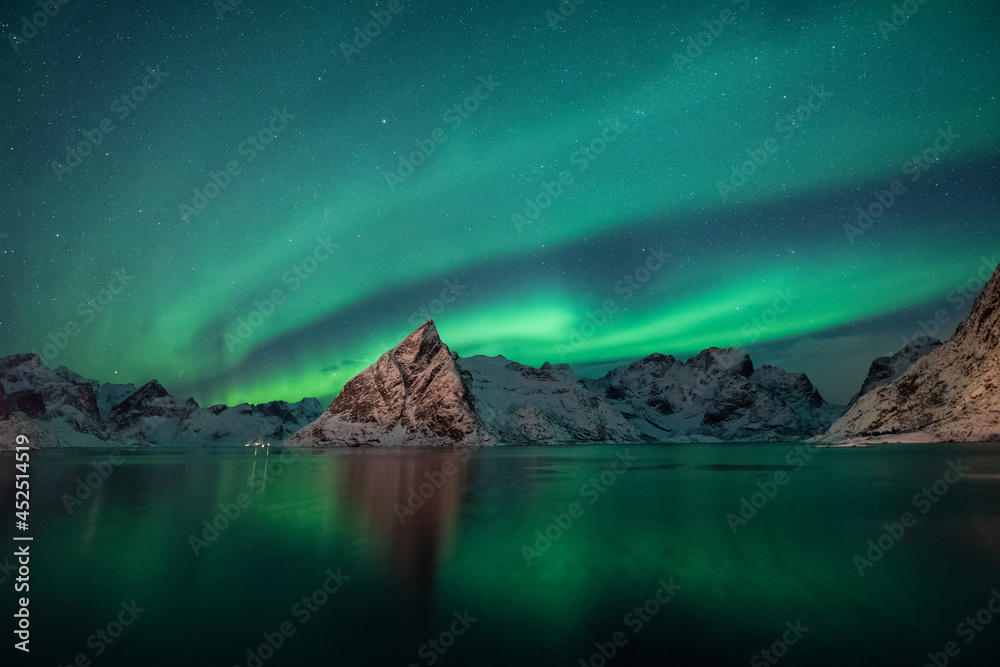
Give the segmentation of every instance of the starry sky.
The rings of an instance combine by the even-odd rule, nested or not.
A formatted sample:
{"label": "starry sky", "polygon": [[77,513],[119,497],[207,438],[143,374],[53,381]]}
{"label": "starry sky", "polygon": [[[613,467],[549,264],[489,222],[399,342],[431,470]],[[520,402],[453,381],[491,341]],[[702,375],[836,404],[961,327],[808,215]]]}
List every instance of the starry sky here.
{"label": "starry sky", "polygon": [[1000,45],[995,2],[939,0],[894,5],[886,1],[719,0],[715,2],[414,0],[330,2],[73,2],[44,17],[35,1],[4,3],[0,141],[0,355],[30,352],[101,382],[162,382],[176,397],[194,396],[202,405],[335,396],[344,383],[430,316],[459,355],[498,354],[529,364],[566,362],[588,377],[656,351],[685,358],[711,346],[745,348],[755,361],[806,372],[828,400],[844,403],[856,392],[873,357],[895,352],[921,331],[949,337],[996,264],[1000,245]]}

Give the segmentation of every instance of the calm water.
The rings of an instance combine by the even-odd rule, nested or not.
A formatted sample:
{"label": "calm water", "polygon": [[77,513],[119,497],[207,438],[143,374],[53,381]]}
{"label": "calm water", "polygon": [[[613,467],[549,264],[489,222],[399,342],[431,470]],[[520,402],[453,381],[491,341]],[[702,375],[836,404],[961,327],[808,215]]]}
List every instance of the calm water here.
{"label": "calm water", "polygon": [[[615,651],[607,665],[920,665],[955,641],[954,665],[992,665],[1000,655],[1000,615],[981,613],[977,632],[959,624],[985,607],[1000,584],[1000,447],[985,445],[910,445],[848,450],[822,449],[807,463],[787,444],[760,446],[639,446],[621,447],[511,448],[465,452],[422,450],[345,450],[287,453],[244,450],[131,452],[71,514],[64,506],[78,485],[111,451],[32,452],[31,660],[5,664],[69,665],[82,653],[94,665],[556,665],[605,664],[598,650]],[[1,560],[13,552],[13,456],[0,455]],[[860,574],[855,559],[906,511],[915,518],[883,556]],[[4,655],[12,654],[13,574],[2,583]],[[763,505],[745,524],[735,523],[743,497]],[[403,511],[411,490],[430,497],[411,513]],[[962,479],[945,474],[959,458],[969,471]],[[535,542],[547,529],[553,540]],[[913,501],[926,485],[930,496]],[[759,651],[774,650],[770,663]]]}

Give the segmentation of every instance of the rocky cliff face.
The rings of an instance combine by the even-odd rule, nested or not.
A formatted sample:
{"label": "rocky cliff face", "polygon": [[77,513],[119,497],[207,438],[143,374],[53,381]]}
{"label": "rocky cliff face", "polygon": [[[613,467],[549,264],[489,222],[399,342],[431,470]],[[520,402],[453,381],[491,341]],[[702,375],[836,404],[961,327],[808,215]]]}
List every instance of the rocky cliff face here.
{"label": "rocky cliff face", "polygon": [[97,445],[116,439],[102,418],[97,407],[96,382],[89,381],[63,367],[51,371],[36,353],[10,356],[0,360],[0,380],[5,386],[9,404],[16,417],[30,421],[50,436],[45,442],[50,445],[54,442],[72,442],[82,445]]}
{"label": "rocky cliff face", "polygon": [[99,386],[97,395],[98,397],[98,407],[100,414],[106,418],[110,415],[112,409],[135,392],[137,388],[133,383],[123,384],[108,383]]}
{"label": "rocky cliff face", "polygon": [[835,423],[821,439],[833,442],[861,439],[965,441],[1000,440],[1000,277],[999,267],[974,303],[971,314],[959,325],[953,338],[916,361],[896,379],[860,396],[848,412]]}
{"label": "rocky cliff face", "polygon": [[13,451],[17,445],[16,440],[17,436],[22,435],[29,439],[28,446],[36,448],[56,446],[57,441],[51,436],[37,427],[31,422],[21,417],[16,411],[16,407],[6,394],[3,382],[0,382],[0,451],[8,450]]}
{"label": "rocky cliff face", "polygon": [[37,354],[27,354],[0,359],[0,386],[4,387],[0,408],[0,435],[9,443],[17,433],[33,434],[32,443],[41,446],[114,446],[131,444],[155,446],[241,445],[248,441],[270,441],[276,444],[318,416],[323,411],[317,400],[311,398],[295,404],[275,402],[264,405],[202,408],[192,399],[181,401],[173,397],[155,380],[137,389],[132,385],[100,384],[61,367],[53,371],[47,368]]}
{"label": "rocky cliff face", "polygon": [[750,357],[733,349],[710,348],[682,363],[673,357],[655,354],[613,371],[591,385],[594,390],[601,393],[642,433],[650,439],[662,441],[757,441],[796,440],[811,437],[825,430],[842,409],[825,402],[805,375],[791,374],[777,367],[765,366],[755,370]]}
{"label": "rocky cliff face", "polygon": [[473,399],[451,352],[441,340],[433,321],[429,320],[394,348],[382,355],[375,363],[348,382],[340,394],[318,420],[302,429],[286,442],[290,446],[335,446],[478,445],[493,444],[478,417]]}
{"label": "rocky cliff face", "polygon": [[873,362],[859,392],[851,400],[849,405],[853,405],[859,397],[898,378],[919,359],[933,351],[942,344],[939,340],[927,337],[920,337],[906,345],[903,349],[891,356],[876,358]]}
{"label": "rocky cliff face", "polygon": [[636,442],[644,439],[624,416],[607,401],[589,390],[584,380],[565,364],[553,365],[546,363],[538,369],[499,357],[475,356],[458,360],[485,429],[499,442],[506,444],[563,444],[575,442]]}
{"label": "rocky cliff face", "polygon": [[8,420],[12,418],[14,410],[7,398],[6,392],[3,384],[0,382],[0,421],[4,420]]}

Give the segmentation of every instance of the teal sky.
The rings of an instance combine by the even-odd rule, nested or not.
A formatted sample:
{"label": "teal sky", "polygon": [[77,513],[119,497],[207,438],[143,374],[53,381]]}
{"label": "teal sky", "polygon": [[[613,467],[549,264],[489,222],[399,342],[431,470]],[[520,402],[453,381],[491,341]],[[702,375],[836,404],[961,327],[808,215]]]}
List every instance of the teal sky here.
{"label": "teal sky", "polygon": [[[202,404],[334,396],[345,382],[431,315],[446,342],[461,355],[501,354],[528,364],[564,361],[590,376],[655,351],[684,358],[710,346],[745,346],[755,361],[807,372],[827,399],[843,403],[858,389],[872,357],[893,353],[942,312],[939,336],[950,335],[997,261],[1000,237],[1000,46],[993,3],[929,1],[891,32],[892,2],[812,2],[618,3],[590,0],[552,28],[546,14],[559,3],[438,2],[283,4],[246,0],[220,17],[211,2],[123,6],[101,1],[68,4],[30,39],[4,39],[0,211],[0,355],[33,351],[103,383],[160,381],[176,396],[192,395]],[[21,31],[26,2],[1,16],[4,34]],[[114,126],[76,167],[69,150],[87,152],[104,120]],[[345,51],[375,11],[385,24]],[[858,228],[859,206],[878,214]]]}

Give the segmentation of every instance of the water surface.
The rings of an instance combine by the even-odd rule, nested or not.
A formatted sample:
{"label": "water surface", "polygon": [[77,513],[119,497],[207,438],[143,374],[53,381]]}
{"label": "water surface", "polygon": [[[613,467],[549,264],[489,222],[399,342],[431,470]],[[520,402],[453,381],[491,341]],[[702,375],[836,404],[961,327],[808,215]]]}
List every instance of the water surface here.
{"label": "water surface", "polygon": [[[71,502],[76,489],[112,451],[52,450],[32,453],[31,661],[16,664],[69,665],[81,653],[95,665],[559,665],[602,664],[599,651],[615,652],[608,665],[747,665],[777,641],[782,665],[844,664],[921,665],[952,640],[960,652],[951,665],[993,664],[1000,655],[1000,615],[972,636],[958,625],[985,607],[1000,582],[1000,452],[995,445],[889,445],[868,449],[797,450],[794,444],[768,445],[659,445],[502,448],[474,451],[357,449],[289,452],[246,449],[132,451],[88,497]],[[13,553],[13,455],[3,454],[0,473],[1,559]],[[878,560],[858,566],[866,551],[906,511],[914,520]],[[3,582],[4,654],[10,649],[13,576]],[[944,481],[950,461],[969,468],[955,484]],[[757,503],[756,514],[737,522],[743,498]],[[131,623],[108,643],[96,631],[117,633],[119,616]]]}

